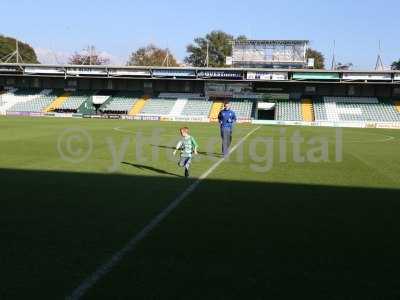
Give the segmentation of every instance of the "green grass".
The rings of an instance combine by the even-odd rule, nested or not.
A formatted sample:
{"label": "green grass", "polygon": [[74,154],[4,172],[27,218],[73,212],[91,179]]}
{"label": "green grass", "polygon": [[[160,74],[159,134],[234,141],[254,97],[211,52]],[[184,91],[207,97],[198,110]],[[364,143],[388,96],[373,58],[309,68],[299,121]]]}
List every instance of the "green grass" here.
{"label": "green grass", "polygon": [[[335,162],[335,128],[285,127],[288,139],[296,130],[308,141],[314,137],[322,137],[328,140],[328,162],[293,162],[293,145],[287,142],[287,162],[279,161],[281,127],[263,126],[198,186],[196,190],[109,273],[87,292],[84,299],[292,299],[296,298],[323,299],[399,299],[400,240],[400,131],[371,129],[343,129],[343,162]],[[100,265],[104,263],[151,220],[219,159],[219,145],[206,146],[211,139],[219,137],[218,127],[212,124],[190,124],[191,131],[200,144],[202,153],[193,163],[190,180],[182,179],[182,171],[170,156],[180,123],[103,120],[1,117],[0,122],[0,267],[2,277],[0,299],[63,299]],[[83,129],[92,139],[92,150],[86,161],[74,163],[61,159],[57,145],[66,129]],[[251,145],[258,141],[256,151],[259,157],[265,155],[267,136],[273,139],[270,167],[267,172],[254,172],[255,167],[265,166],[266,162],[251,155]],[[256,127],[239,124],[235,131],[233,144]],[[112,146],[119,154],[125,142],[127,148],[117,165],[113,163]],[[82,148],[83,154],[88,148],[83,140],[71,140],[72,151]],[[137,155],[138,133],[143,135],[142,156]],[[163,129],[161,140],[151,139],[151,134]],[[313,146],[303,144],[301,153],[308,153]],[[67,152],[63,140],[60,147]]]}

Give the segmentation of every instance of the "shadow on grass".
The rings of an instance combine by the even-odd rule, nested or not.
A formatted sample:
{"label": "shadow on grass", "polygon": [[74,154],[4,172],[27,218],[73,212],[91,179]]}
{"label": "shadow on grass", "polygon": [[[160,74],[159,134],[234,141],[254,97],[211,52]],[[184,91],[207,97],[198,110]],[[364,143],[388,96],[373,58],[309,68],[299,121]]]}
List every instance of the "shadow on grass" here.
{"label": "shadow on grass", "polygon": [[[116,270],[89,293],[87,299],[111,299],[117,295],[121,299],[137,298],[178,299],[182,298],[199,299],[296,299],[303,296],[309,299],[396,299],[400,295],[398,273],[400,266],[400,194],[398,189],[386,189],[220,180],[207,179],[148,236],[133,253],[129,253]],[[0,299],[25,299],[39,297],[43,299],[61,299],[121,247],[159,212],[194,181],[167,177],[132,176],[0,169],[0,234],[3,245],[0,249],[0,269],[3,274],[0,289]],[[52,283],[43,290],[43,282]]]}
{"label": "shadow on grass", "polygon": [[154,172],[160,174],[165,175],[169,175],[177,177],[183,177],[179,175],[174,173],[171,173],[167,171],[157,168],[149,166],[139,164],[135,164],[127,162],[122,162],[122,164],[131,166],[142,170],[146,170]]}

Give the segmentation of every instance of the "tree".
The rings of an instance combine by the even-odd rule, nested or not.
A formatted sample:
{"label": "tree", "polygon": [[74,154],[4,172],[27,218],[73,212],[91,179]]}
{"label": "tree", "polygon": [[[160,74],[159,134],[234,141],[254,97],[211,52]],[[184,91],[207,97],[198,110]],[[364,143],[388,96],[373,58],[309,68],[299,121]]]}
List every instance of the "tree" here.
{"label": "tree", "polygon": [[[0,62],[17,63],[16,46],[17,39],[0,35]],[[39,63],[35,52],[33,48],[29,44],[18,41],[18,48],[19,56],[18,61],[25,63]]]}
{"label": "tree", "polygon": [[88,49],[81,52],[80,53],[76,52],[70,57],[68,62],[69,64],[78,65],[105,65],[110,63],[110,59],[101,54],[97,53],[97,52],[94,46],[89,46]]}
{"label": "tree", "polygon": [[306,59],[313,58],[314,60],[314,68],[317,69],[324,69],[325,67],[325,59],[324,55],[320,52],[316,50],[309,48],[308,48],[306,52]]}
{"label": "tree", "polygon": [[400,70],[400,58],[398,61],[394,61],[391,66],[392,70]]}
{"label": "tree", "polygon": [[336,70],[349,70],[353,67],[353,63],[345,63],[347,64],[341,63],[340,62],[336,64],[335,69]]}
{"label": "tree", "polygon": [[[187,51],[188,55],[185,59],[185,62],[193,66],[199,67],[203,67],[207,65],[207,47],[208,49],[208,66],[213,67],[222,67],[226,66],[226,56],[232,56],[232,42],[234,38],[233,36],[229,34],[222,31],[213,31],[202,37],[198,37],[194,39],[194,43],[187,46]],[[242,35],[235,38],[238,40],[243,40],[241,41],[248,39]]]}
{"label": "tree", "polygon": [[138,49],[130,55],[129,59],[127,63],[128,66],[157,66],[178,67],[179,64],[174,56],[170,53],[169,49],[162,49],[152,44],[147,45],[149,46],[142,47]]}

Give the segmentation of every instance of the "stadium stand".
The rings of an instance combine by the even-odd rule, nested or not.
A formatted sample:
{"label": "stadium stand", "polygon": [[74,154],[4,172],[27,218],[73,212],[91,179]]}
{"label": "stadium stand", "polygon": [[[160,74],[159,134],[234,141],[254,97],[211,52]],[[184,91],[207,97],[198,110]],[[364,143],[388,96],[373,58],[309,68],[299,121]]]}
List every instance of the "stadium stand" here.
{"label": "stadium stand", "polygon": [[297,100],[280,100],[276,102],[275,118],[276,120],[289,121],[302,121],[303,119],[301,109],[301,102]]}
{"label": "stadium stand", "polygon": [[55,109],[56,112],[69,113],[74,113],[78,112],[78,109],[87,101],[89,101],[90,95],[91,97],[94,93],[95,92],[87,91],[76,91],[61,104],[59,108]]}
{"label": "stadium stand", "polygon": [[397,111],[400,112],[400,101],[395,101],[394,104],[396,108]]}
{"label": "stadium stand", "polygon": [[215,121],[218,119],[218,115],[221,110],[222,110],[223,106],[223,101],[221,100],[214,100],[211,108],[209,116],[210,120]]}
{"label": "stadium stand", "polygon": [[68,92],[66,92],[64,93],[55,99],[54,98],[53,102],[48,105],[43,111],[45,112],[49,112],[53,111],[61,106],[68,98],[71,94]]}
{"label": "stadium stand", "polygon": [[327,121],[328,119],[324,103],[322,99],[318,98],[313,100],[313,104],[315,120],[318,121]]}
{"label": "stadium stand", "polygon": [[0,95],[0,114],[5,114],[6,108],[7,102],[8,104],[10,100],[8,100],[13,94],[17,89],[15,88],[13,89],[2,91],[2,93]]}
{"label": "stadium stand", "polygon": [[313,108],[313,104],[311,99],[303,99],[301,103],[302,108],[302,112],[303,120],[307,122],[311,122],[315,120]]}
{"label": "stadium stand", "polygon": [[[111,114],[177,117],[209,117],[211,121],[216,121],[219,112],[223,107],[223,100],[210,100],[200,94],[192,93],[163,93],[156,97],[150,99],[138,92],[121,91],[113,95],[104,95],[105,101],[95,106],[92,101],[96,92],[87,90],[86,91],[66,92],[61,90],[41,89],[23,89],[11,88],[0,93],[0,114],[20,112],[50,112],[96,114],[96,107],[100,107],[100,111],[105,114]],[[288,95],[288,99],[268,99],[275,104],[275,116],[271,115],[275,120],[288,121],[307,121],[370,122],[400,122],[400,101],[394,101],[390,99],[379,99],[375,97],[316,97],[311,100],[307,98],[300,100]],[[235,111],[239,120],[249,120],[256,114],[257,98],[252,99],[242,96],[230,99],[231,109]]]}
{"label": "stadium stand", "polygon": [[396,109],[395,103],[389,100],[380,100],[374,97],[324,97],[322,101],[316,100],[314,105],[316,120],[319,121],[362,121],[385,122],[400,122],[400,113]]}
{"label": "stadium stand", "polygon": [[9,107],[8,111],[13,112],[43,112],[43,110],[47,107],[58,97],[59,93],[59,91],[51,90],[45,90],[37,94],[37,95],[34,99],[17,103],[10,108]]}
{"label": "stadium stand", "polygon": [[142,115],[151,115],[164,116],[169,115],[175,104],[176,100],[177,99],[171,98],[173,99],[165,98],[152,98],[148,100],[147,100],[141,112],[139,113]]}
{"label": "stadium stand", "polygon": [[147,96],[143,96],[143,97],[137,100],[132,107],[129,113],[128,114],[132,116],[134,116],[140,114],[140,113],[144,107],[146,103],[149,98]]}
{"label": "stadium stand", "polygon": [[96,108],[93,102],[93,95],[90,95],[79,107],[77,110],[78,113],[87,115],[96,114]]}
{"label": "stadium stand", "polygon": [[136,93],[124,92],[120,92],[113,96],[101,106],[100,110],[102,113],[113,114],[128,114],[131,110],[132,108],[138,100],[139,95]]}
{"label": "stadium stand", "polygon": [[0,114],[6,114],[7,111],[11,111],[16,112],[16,111],[27,112],[41,112],[40,108],[44,109],[43,108],[47,105],[52,102],[56,95],[52,94],[52,90],[48,89],[44,90],[32,89],[14,89],[7,90],[9,91],[4,94],[0,95]]}
{"label": "stadium stand", "polygon": [[180,98],[178,98],[175,103],[169,114],[173,116],[180,116],[182,113],[188,101],[188,99]]}
{"label": "stadium stand", "polygon": [[252,109],[253,111],[253,101],[245,99],[233,99],[231,100],[230,101],[230,106],[231,108],[236,114],[237,119],[242,120],[247,120],[251,119]]}
{"label": "stadium stand", "polygon": [[183,117],[184,116],[195,116],[208,117],[210,113],[211,108],[213,104],[213,102],[204,98],[200,98],[196,99],[192,98],[194,99],[188,99],[188,100],[182,112]]}

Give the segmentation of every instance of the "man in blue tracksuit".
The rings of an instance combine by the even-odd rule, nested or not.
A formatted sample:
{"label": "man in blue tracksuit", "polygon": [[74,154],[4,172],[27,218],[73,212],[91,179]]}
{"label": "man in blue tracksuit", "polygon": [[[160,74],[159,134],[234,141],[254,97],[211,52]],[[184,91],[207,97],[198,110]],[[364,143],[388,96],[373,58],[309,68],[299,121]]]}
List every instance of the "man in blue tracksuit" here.
{"label": "man in blue tracksuit", "polygon": [[224,156],[227,156],[229,152],[229,148],[231,144],[233,127],[237,119],[236,118],[235,112],[230,109],[230,107],[229,102],[225,102],[224,105],[224,109],[219,112],[218,118],[220,125],[221,134],[222,142],[222,152]]}

